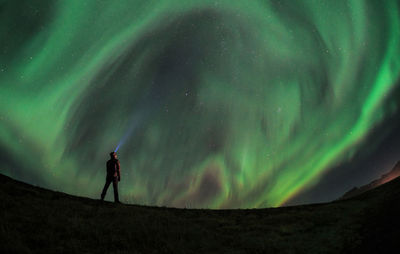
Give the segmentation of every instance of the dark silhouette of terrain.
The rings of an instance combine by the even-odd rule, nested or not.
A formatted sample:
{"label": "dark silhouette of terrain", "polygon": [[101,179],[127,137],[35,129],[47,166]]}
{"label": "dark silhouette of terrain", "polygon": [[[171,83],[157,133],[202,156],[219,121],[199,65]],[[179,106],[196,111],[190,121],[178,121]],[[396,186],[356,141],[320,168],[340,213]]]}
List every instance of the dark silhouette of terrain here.
{"label": "dark silhouette of terrain", "polygon": [[398,253],[400,201],[400,177],[354,198],[328,203],[276,208],[258,209],[219,210],[199,209],[180,209],[117,204],[73,196],[44,189],[20,182],[0,174],[0,253],[226,253]]}
{"label": "dark silhouette of terrain", "polygon": [[346,199],[357,196],[367,191],[377,187],[396,178],[400,176],[400,160],[394,167],[391,171],[381,176],[380,178],[373,181],[368,184],[364,185],[360,187],[355,187],[350,190],[344,194],[341,198],[342,199]]}

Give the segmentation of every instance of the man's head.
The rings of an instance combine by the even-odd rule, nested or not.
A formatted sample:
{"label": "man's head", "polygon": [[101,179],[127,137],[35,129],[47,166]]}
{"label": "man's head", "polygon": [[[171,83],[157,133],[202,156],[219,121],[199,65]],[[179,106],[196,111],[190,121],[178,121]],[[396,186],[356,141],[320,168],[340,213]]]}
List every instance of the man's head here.
{"label": "man's head", "polygon": [[112,159],[116,159],[117,158],[117,154],[115,152],[111,152],[110,155],[110,156]]}

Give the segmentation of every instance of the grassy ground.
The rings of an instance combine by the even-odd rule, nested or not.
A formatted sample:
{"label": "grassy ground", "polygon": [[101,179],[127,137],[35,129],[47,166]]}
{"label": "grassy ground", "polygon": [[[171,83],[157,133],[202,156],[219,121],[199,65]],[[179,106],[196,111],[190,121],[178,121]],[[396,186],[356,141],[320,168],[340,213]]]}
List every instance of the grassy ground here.
{"label": "grassy ground", "polygon": [[360,253],[398,253],[395,248],[400,235],[400,178],[356,198],[331,203],[279,208],[240,210],[175,209],[116,204],[72,196],[31,186],[0,175],[0,253]]}

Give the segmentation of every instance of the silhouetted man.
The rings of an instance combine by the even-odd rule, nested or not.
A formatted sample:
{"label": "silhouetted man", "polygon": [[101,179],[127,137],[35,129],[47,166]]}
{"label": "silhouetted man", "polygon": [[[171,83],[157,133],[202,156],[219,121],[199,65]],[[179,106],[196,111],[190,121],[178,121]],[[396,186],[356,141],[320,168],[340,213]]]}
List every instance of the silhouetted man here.
{"label": "silhouetted man", "polygon": [[119,202],[118,191],[118,181],[120,181],[120,164],[118,158],[117,160],[117,155],[115,152],[111,152],[110,155],[111,159],[106,162],[107,167],[107,171],[106,182],[104,186],[103,190],[101,194],[101,200],[104,200],[107,190],[112,181],[113,184],[114,196],[114,202],[117,203],[121,203]]}

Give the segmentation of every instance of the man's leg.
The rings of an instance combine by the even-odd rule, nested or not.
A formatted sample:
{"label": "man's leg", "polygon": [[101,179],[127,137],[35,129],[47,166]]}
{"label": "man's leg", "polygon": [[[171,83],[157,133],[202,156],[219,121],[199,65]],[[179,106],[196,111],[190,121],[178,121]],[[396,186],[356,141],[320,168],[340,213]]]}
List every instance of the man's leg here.
{"label": "man's leg", "polygon": [[116,177],[114,177],[113,182],[114,198],[114,202],[119,203],[118,190],[118,178]]}
{"label": "man's leg", "polygon": [[106,181],[105,185],[104,186],[103,190],[101,194],[101,200],[104,200],[106,193],[108,188],[111,183],[111,179],[107,178]]}

